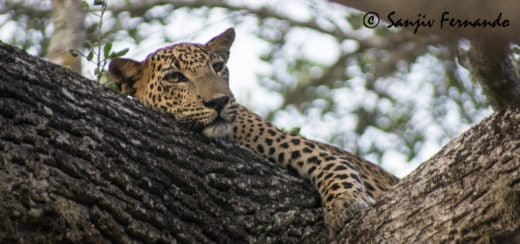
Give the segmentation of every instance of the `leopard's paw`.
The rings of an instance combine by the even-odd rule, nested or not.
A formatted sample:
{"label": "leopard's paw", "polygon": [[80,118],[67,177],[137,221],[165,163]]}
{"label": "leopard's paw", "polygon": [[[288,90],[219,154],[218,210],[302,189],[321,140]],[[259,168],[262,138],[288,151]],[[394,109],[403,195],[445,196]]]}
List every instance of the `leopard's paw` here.
{"label": "leopard's paw", "polygon": [[324,204],[324,219],[327,226],[331,235],[333,236],[344,226],[347,221],[358,213],[372,206],[375,202],[372,198],[368,196],[360,197],[354,197],[350,194],[340,194],[335,196],[332,200]]}

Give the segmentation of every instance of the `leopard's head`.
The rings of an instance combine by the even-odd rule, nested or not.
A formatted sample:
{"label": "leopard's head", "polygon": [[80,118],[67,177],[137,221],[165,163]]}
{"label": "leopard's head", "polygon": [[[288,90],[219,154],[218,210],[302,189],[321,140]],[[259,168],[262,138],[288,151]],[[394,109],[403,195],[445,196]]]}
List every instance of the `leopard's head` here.
{"label": "leopard's head", "polygon": [[230,28],[204,44],[194,43],[178,43],[160,49],[148,55],[146,59],[141,62],[124,58],[113,59],[109,66],[109,76],[117,83],[123,94],[133,96],[145,105],[164,111],[173,115],[180,123],[187,124],[192,127],[201,129],[204,135],[214,138],[224,137],[231,132],[238,107],[229,86],[229,76],[226,64],[229,56],[229,50],[234,40],[235,35],[234,30]]}

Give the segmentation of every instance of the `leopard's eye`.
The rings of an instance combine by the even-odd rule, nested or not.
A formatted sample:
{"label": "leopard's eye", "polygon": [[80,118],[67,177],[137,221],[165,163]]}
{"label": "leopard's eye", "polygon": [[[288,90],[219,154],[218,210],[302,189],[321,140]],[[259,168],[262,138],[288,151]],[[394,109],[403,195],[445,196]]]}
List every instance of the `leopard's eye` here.
{"label": "leopard's eye", "polygon": [[165,75],[164,74],[163,80],[167,81],[168,82],[176,83],[181,82],[185,82],[189,80],[181,73],[179,72],[172,72]]}
{"label": "leopard's eye", "polygon": [[224,67],[224,63],[222,62],[217,62],[212,65],[212,66],[215,72],[220,72]]}

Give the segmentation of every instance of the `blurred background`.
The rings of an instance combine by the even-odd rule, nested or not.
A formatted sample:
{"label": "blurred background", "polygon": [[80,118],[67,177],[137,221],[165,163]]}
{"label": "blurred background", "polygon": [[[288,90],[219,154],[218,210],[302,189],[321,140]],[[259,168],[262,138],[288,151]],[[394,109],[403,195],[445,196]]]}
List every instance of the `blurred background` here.
{"label": "blurred background", "polygon": [[232,89],[239,102],[284,129],[296,131],[310,138],[334,144],[380,165],[398,176],[404,176],[435,153],[450,140],[492,112],[477,84],[473,82],[469,72],[460,64],[458,55],[468,44],[463,41],[449,43],[430,36],[418,36],[396,29],[379,28],[369,29],[362,25],[363,13],[321,0],[259,0],[255,1],[221,0],[111,0],[107,1],[53,0],[0,0],[0,41],[22,48],[29,53],[67,65],[57,60],[72,60],[70,68],[95,81],[112,56],[123,55],[140,61],[157,48],[180,41],[205,42],[229,27],[234,27],[237,34],[229,63]]}

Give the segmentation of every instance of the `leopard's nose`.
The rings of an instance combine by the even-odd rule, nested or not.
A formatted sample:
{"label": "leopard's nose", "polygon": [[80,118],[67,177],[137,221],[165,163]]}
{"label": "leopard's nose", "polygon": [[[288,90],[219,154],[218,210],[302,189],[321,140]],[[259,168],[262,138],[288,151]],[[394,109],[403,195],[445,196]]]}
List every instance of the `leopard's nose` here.
{"label": "leopard's nose", "polygon": [[206,107],[214,109],[218,112],[220,112],[228,102],[229,102],[230,98],[229,96],[220,96],[222,97],[215,98],[206,102],[203,102],[203,103]]}

